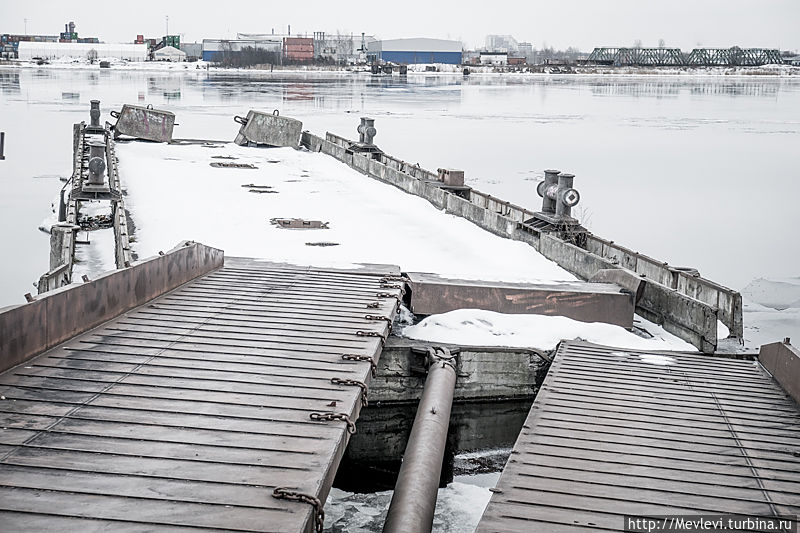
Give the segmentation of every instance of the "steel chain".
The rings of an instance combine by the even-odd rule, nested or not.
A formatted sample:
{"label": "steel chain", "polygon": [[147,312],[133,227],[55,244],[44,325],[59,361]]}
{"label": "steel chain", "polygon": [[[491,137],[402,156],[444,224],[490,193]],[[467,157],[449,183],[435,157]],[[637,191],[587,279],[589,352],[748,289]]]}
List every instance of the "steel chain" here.
{"label": "steel chain", "polygon": [[376,337],[380,338],[382,346],[384,346],[386,341],[385,337],[381,333],[373,331],[366,331],[360,330],[355,332],[357,336],[366,337]]}
{"label": "steel chain", "polygon": [[296,501],[309,504],[314,508],[315,520],[315,531],[318,533],[322,533],[324,526],[324,517],[325,515],[323,506],[321,502],[317,497],[287,489],[283,487],[276,487],[273,492],[273,497],[291,501]]}
{"label": "steel chain", "polygon": [[389,333],[391,333],[393,329],[392,319],[387,316],[377,315],[373,315],[369,314],[364,317],[366,320],[377,321],[387,321]]}
{"label": "steel chain", "polygon": [[346,413],[337,413],[331,412],[321,413],[315,412],[310,414],[310,419],[317,421],[346,421],[348,434],[356,434],[356,428],[355,424]]}
{"label": "steel chain", "polygon": [[357,380],[334,377],[330,380],[332,384],[340,385],[353,386],[358,386],[361,390],[361,403],[364,408],[368,405],[368,386],[363,382]]}
{"label": "steel chain", "polygon": [[377,366],[373,358],[369,356],[365,355],[345,354],[341,356],[343,360],[361,361],[365,361],[370,363],[371,369],[371,374],[374,379],[377,374]]}

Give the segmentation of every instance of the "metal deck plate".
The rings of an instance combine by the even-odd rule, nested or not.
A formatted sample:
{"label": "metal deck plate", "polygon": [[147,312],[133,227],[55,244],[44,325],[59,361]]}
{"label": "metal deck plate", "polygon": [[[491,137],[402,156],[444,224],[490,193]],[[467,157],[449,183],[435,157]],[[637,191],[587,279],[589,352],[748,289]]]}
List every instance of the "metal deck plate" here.
{"label": "metal deck plate", "polygon": [[624,515],[651,516],[726,513],[767,516],[800,515],[800,409],[755,361],[680,354],[659,355],[578,342],[566,342],[561,345],[479,525],[477,532],[557,532],[624,531]]}
{"label": "metal deck plate", "polygon": [[211,529],[288,532],[312,531],[315,517],[310,504],[273,498],[273,490],[280,486],[316,497],[324,502],[349,437],[344,420],[311,420],[311,413],[344,413],[355,421],[361,408],[361,387],[331,382],[332,378],[369,382],[370,362],[341,358],[346,354],[378,358],[390,323],[367,315],[393,316],[399,289],[382,287],[384,276],[400,274],[397,268],[381,267],[347,271],[283,265],[227,258],[225,267],[184,286],[0,375],[0,521],[3,530],[99,531]]}

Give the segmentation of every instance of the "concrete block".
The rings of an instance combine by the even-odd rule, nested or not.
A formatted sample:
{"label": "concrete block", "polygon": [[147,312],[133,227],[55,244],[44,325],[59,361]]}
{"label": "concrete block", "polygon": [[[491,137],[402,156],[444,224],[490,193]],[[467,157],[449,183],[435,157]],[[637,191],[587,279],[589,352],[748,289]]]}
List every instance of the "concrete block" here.
{"label": "concrete block", "polygon": [[292,118],[280,116],[276,113],[266,113],[250,109],[246,118],[234,117],[241,126],[235,142],[241,145],[251,143],[276,147],[289,147],[298,148],[302,131],[302,122]]}
{"label": "concrete block", "polygon": [[617,285],[630,292],[634,297],[635,302],[639,301],[644,291],[645,279],[627,270],[618,268],[614,269],[600,269],[588,280],[593,283],[612,283]]}
{"label": "concrete block", "polygon": [[125,104],[120,112],[111,112],[112,116],[118,119],[114,129],[114,137],[116,138],[120,135],[125,135],[141,139],[159,142],[171,142],[175,119],[175,115],[168,111],[159,110],[151,108]]}

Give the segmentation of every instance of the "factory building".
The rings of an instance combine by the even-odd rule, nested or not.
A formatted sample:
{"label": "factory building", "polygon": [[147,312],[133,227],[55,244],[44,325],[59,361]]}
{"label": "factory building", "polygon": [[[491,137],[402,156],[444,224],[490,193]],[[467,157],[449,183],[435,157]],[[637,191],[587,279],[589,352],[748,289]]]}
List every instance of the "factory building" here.
{"label": "factory building", "polygon": [[462,43],[458,41],[424,38],[412,38],[409,39],[380,40],[368,43],[368,60],[388,62],[399,64],[429,64],[433,63],[462,64]]}
{"label": "factory building", "polygon": [[286,61],[293,62],[312,62],[314,59],[314,39],[302,37],[285,37],[283,40],[283,56]]}
{"label": "factory building", "polygon": [[215,62],[220,61],[222,56],[226,53],[235,53],[240,52],[246,48],[250,48],[272,52],[280,55],[283,47],[283,39],[277,35],[274,39],[238,39],[234,40],[214,39],[203,39],[202,48],[202,59],[205,61]]}
{"label": "factory building", "polygon": [[147,46],[143,44],[78,43],[68,42],[19,42],[18,55],[20,60],[31,60],[35,59],[50,60],[58,60],[64,58],[71,58],[80,59],[93,57],[98,58],[112,58],[130,61],[145,61],[148,56]]}

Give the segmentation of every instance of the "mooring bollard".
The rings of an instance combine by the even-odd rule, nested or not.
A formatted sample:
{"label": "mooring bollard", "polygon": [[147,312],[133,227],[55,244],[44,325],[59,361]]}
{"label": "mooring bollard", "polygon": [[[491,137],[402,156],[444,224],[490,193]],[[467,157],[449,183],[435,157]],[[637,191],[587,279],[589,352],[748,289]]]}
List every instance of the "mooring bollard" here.
{"label": "mooring bollard", "polygon": [[571,217],[571,207],[576,206],[580,199],[580,195],[578,191],[573,188],[574,174],[561,173],[557,170],[545,170],[545,180],[538,185],[537,192],[543,199],[542,208],[542,213],[561,219]]}
{"label": "mooring bollard", "polygon": [[90,126],[93,128],[100,128],[100,118],[101,114],[100,107],[100,100],[90,100],[91,107],[90,112]]}
{"label": "mooring bollard", "polygon": [[105,143],[101,141],[89,141],[89,160],[88,167],[89,171],[88,178],[88,185],[93,186],[103,186],[105,180],[104,173],[106,168],[105,155]]}
{"label": "mooring bollard", "polygon": [[371,118],[367,117],[361,117],[361,123],[358,127],[357,130],[360,135],[359,142],[366,145],[373,145],[373,140],[377,133],[376,129],[374,125],[375,120]]}
{"label": "mooring bollard", "polygon": [[0,132],[0,160],[4,160],[5,159],[4,152],[4,148],[5,132]]}

